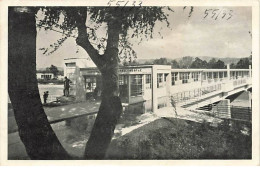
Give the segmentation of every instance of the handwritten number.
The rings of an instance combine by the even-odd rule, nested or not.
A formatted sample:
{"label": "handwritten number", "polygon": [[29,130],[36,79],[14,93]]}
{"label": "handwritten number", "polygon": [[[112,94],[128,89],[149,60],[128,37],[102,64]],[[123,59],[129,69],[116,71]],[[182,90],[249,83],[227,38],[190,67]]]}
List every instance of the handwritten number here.
{"label": "handwritten number", "polygon": [[125,2],[123,1],[117,1],[116,5],[119,6],[121,6],[121,3]]}
{"label": "handwritten number", "polygon": [[228,20],[234,15],[231,14],[233,11],[234,10],[230,10],[229,15],[230,17],[226,20]]}
{"label": "handwritten number", "polygon": [[108,0],[107,5],[110,6],[114,6],[112,5],[119,7],[125,7],[129,4],[131,3],[133,5],[129,5],[134,7],[138,6],[141,7],[143,2],[142,1],[142,0],[137,1],[133,0],[135,1],[131,0],[132,1],[128,0]]}
{"label": "handwritten number", "polygon": [[212,12],[213,16],[210,18],[214,18],[214,17],[216,14],[215,10],[216,11],[220,10],[218,9],[214,9]]}
{"label": "handwritten number", "polygon": [[124,6],[125,7],[128,3],[130,1],[127,1]]}
{"label": "handwritten number", "polygon": [[218,19],[219,15],[223,14],[222,15],[221,19],[222,18],[223,19],[227,16],[229,17],[225,20],[228,20],[233,17],[233,10],[229,10],[228,14],[226,11],[227,10],[220,9],[222,10],[218,9],[207,9],[204,11],[205,17],[204,15],[204,19],[209,16],[210,17],[216,20]]}
{"label": "handwritten number", "polygon": [[226,12],[223,12],[222,20],[226,15]]}
{"label": "handwritten number", "polygon": [[142,4],[142,1],[139,1],[139,5],[141,8]]}
{"label": "handwritten number", "polygon": [[205,17],[204,17],[205,19],[208,15],[209,13],[207,12],[213,9],[206,9],[204,13],[205,13]]}
{"label": "handwritten number", "polygon": [[108,0],[110,1],[106,4],[109,6],[111,6],[111,3],[115,1],[116,0]]}

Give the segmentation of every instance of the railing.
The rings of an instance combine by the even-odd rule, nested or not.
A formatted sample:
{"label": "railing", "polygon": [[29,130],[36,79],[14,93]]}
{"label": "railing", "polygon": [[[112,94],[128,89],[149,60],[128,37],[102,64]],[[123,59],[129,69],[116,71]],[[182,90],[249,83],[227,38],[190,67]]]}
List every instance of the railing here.
{"label": "railing", "polygon": [[233,79],[229,80],[223,79],[222,83],[218,83],[213,85],[201,86],[201,87],[190,90],[180,92],[172,94],[172,96],[177,103],[187,103],[187,102],[200,100],[200,99],[209,94],[218,91],[225,90],[225,87],[226,89],[228,84],[231,88],[234,88],[247,83],[249,78],[247,76],[246,78],[238,79]]}
{"label": "railing", "polygon": [[247,83],[247,80],[245,79],[238,79],[233,81],[233,86],[235,87],[240,85],[243,84]]}
{"label": "railing", "polygon": [[221,89],[221,84],[214,84],[209,86],[201,87],[194,89],[186,91],[175,93],[172,96],[175,101],[175,102],[180,103],[180,102],[195,101],[198,99],[196,98],[201,98],[203,96],[216,91],[220,91]]}

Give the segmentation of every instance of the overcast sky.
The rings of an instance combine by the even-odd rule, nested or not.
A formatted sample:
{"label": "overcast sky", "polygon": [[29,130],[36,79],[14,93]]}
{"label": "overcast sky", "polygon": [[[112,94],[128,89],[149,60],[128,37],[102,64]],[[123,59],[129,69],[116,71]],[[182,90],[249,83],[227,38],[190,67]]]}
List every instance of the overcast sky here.
{"label": "overcast sky", "polygon": [[[252,48],[252,40],[249,33],[252,29],[252,16],[250,7],[195,7],[191,17],[188,17],[190,8],[188,6],[184,11],[182,7],[173,7],[175,12],[169,15],[170,28],[167,28],[165,24],[160,22],[156,23],[154,38],[142,41],[139,46],[135,39],[132,40],[138,59],[147,59],[165,57],[174,59],[185,56],[207,56],[223,58],[224,57],[234,57],[238,58],[243,57],[247,57],[250,55]],[[38,68],[51,66],[51,64],[61,67],[65,58],[88,57],[86,52],[76,45],[75,38],[69,38],[57,51],[52,54],[47,56],[42,54],[42,51],[37,50],[37,66]],[[56,42],[62,34],[56,32],[40,30],[37,35],[37,49],[44,47],[47,47],[51,44]],[[213,14],[209,11],[209,15],[205,18],[205,9],[219,9],[213,19]],[[163,38],[156,32],[160,31]],[[224,13],[225,11],[227,14],[223,19]],[[228,19],[230,17],[229,12],[231,13],[232,17]],[[78,49],[79,53],[75,53]],[[215,21],[215,19],[218,14],[218,17]]]}

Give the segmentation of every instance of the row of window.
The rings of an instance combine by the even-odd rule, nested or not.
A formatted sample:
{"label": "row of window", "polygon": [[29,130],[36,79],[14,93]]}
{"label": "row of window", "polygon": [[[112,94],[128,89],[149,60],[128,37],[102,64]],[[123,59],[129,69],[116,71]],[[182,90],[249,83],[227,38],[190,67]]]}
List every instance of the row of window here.
{"label": "row of window", "polygon": [[[130,91],[131,91],[130,95],[133,96],[143,95],[144,87],[149,90],[151,87],[152,80],[150,74],[146,74],[148,75],[130,75]],[[181,80],[183,84],[188,82],[190,78],[191,78],[195,81],[198,81],[200,76],[200,72],[172,72],[171,75],[172,81],[172,85],[175,85],[178,80],[178,73],[179,75],[179,80]],[[223,78],[227,77],[227,72],[203,72],[202,77],[203,80],[210,79],[219,78]],[[167,79],[168,74],[162,73],[158,73],[157,76],[157,88],[161,88],[167,83],[165,83]],[[122,86],[128,84],[128,75],[120,75],[119,78],[119,85]],[[240,74],[242,75],[246,75],[246,72],[242,73]],[[143,76],[145,76],[144,80],[146,81],[144,83],[143,81]],[[191,77],[190,76],[191,73]]]}
{"label": "row of window", "polygon": [[[190,73],[191,75],[191,79],[193,79],[193,81],[198,81],[200,76],[200,72],[191,72],[193,73],[187,72],[179,72],[181,73],[176,72],[172,72],[172,85],[175,85],[178,80],[178,73],[179,75],[179,80],[181,80],[183,84],[186,83],[188,83],[188,81],[190,78]],[[213,79],[219,78],[219,79],[228,77],[227,76],[227,72],[203,72],[202,76],[202,80]],[[237,75],[243,77],[248,75],[248,72],[231,72],[231,77]]]}
{"label": "row of window", "polygon": [[[144,75],[130,75],[130,95],[133,96],[143,95],[144,87],[144,85],[145,84],[146,89],[150,89],[151,87],[151,75],[150,74],[146,75],[145,76],[145,83],[144,83],[143,82],[143,77]],[[128,81],[128,76],[126,75],[120,75],[119,78],[119,86],[123,87],[121,86],[127,87]]]}
{"label": "row of window", "polygon": [[41,79],[51,79],[52,77],[52,75],[41,75]]}

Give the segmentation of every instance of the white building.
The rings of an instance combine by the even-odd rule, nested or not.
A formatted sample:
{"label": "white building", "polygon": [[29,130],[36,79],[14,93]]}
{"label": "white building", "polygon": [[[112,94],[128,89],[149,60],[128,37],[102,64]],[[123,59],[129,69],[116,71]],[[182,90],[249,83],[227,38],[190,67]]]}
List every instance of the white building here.
{"label": "white building", "polygon": [[[136,112],[146,112],[151,111],[155,112],[156,110],[170,105],[170,97],[174,97],[177,101],[204,95],[207,93],[222,89],[226,86],[222,85],[225,81],[229,81],[233,79],[242,79],[238,80],[232,81],[232,87],[237,84],[246,82],[247,78],[251,77],[251,69],[230,69],[228,65],[228,69],[173,69],[168,65],[139,65],[137,66],[127,66],[119,68],[119,85],[121,101],[129,106],[128,108]],[[75,76],[81,77],[83,83],[82,87],[84,88],[85,93],[93,92],[95,88],[101,89],[102,86],[101,75],[99,71],[96,67],[89,67],[80,59],[65,59],[64,75],[71,79],[76,85]]]}
{"label": "white building", "polygon": [[54,74],[50,72],[46,72],[42,71],[41,72],[37,72],[36,75],[37,75],[37,79],[53,79],[54,78]]}

